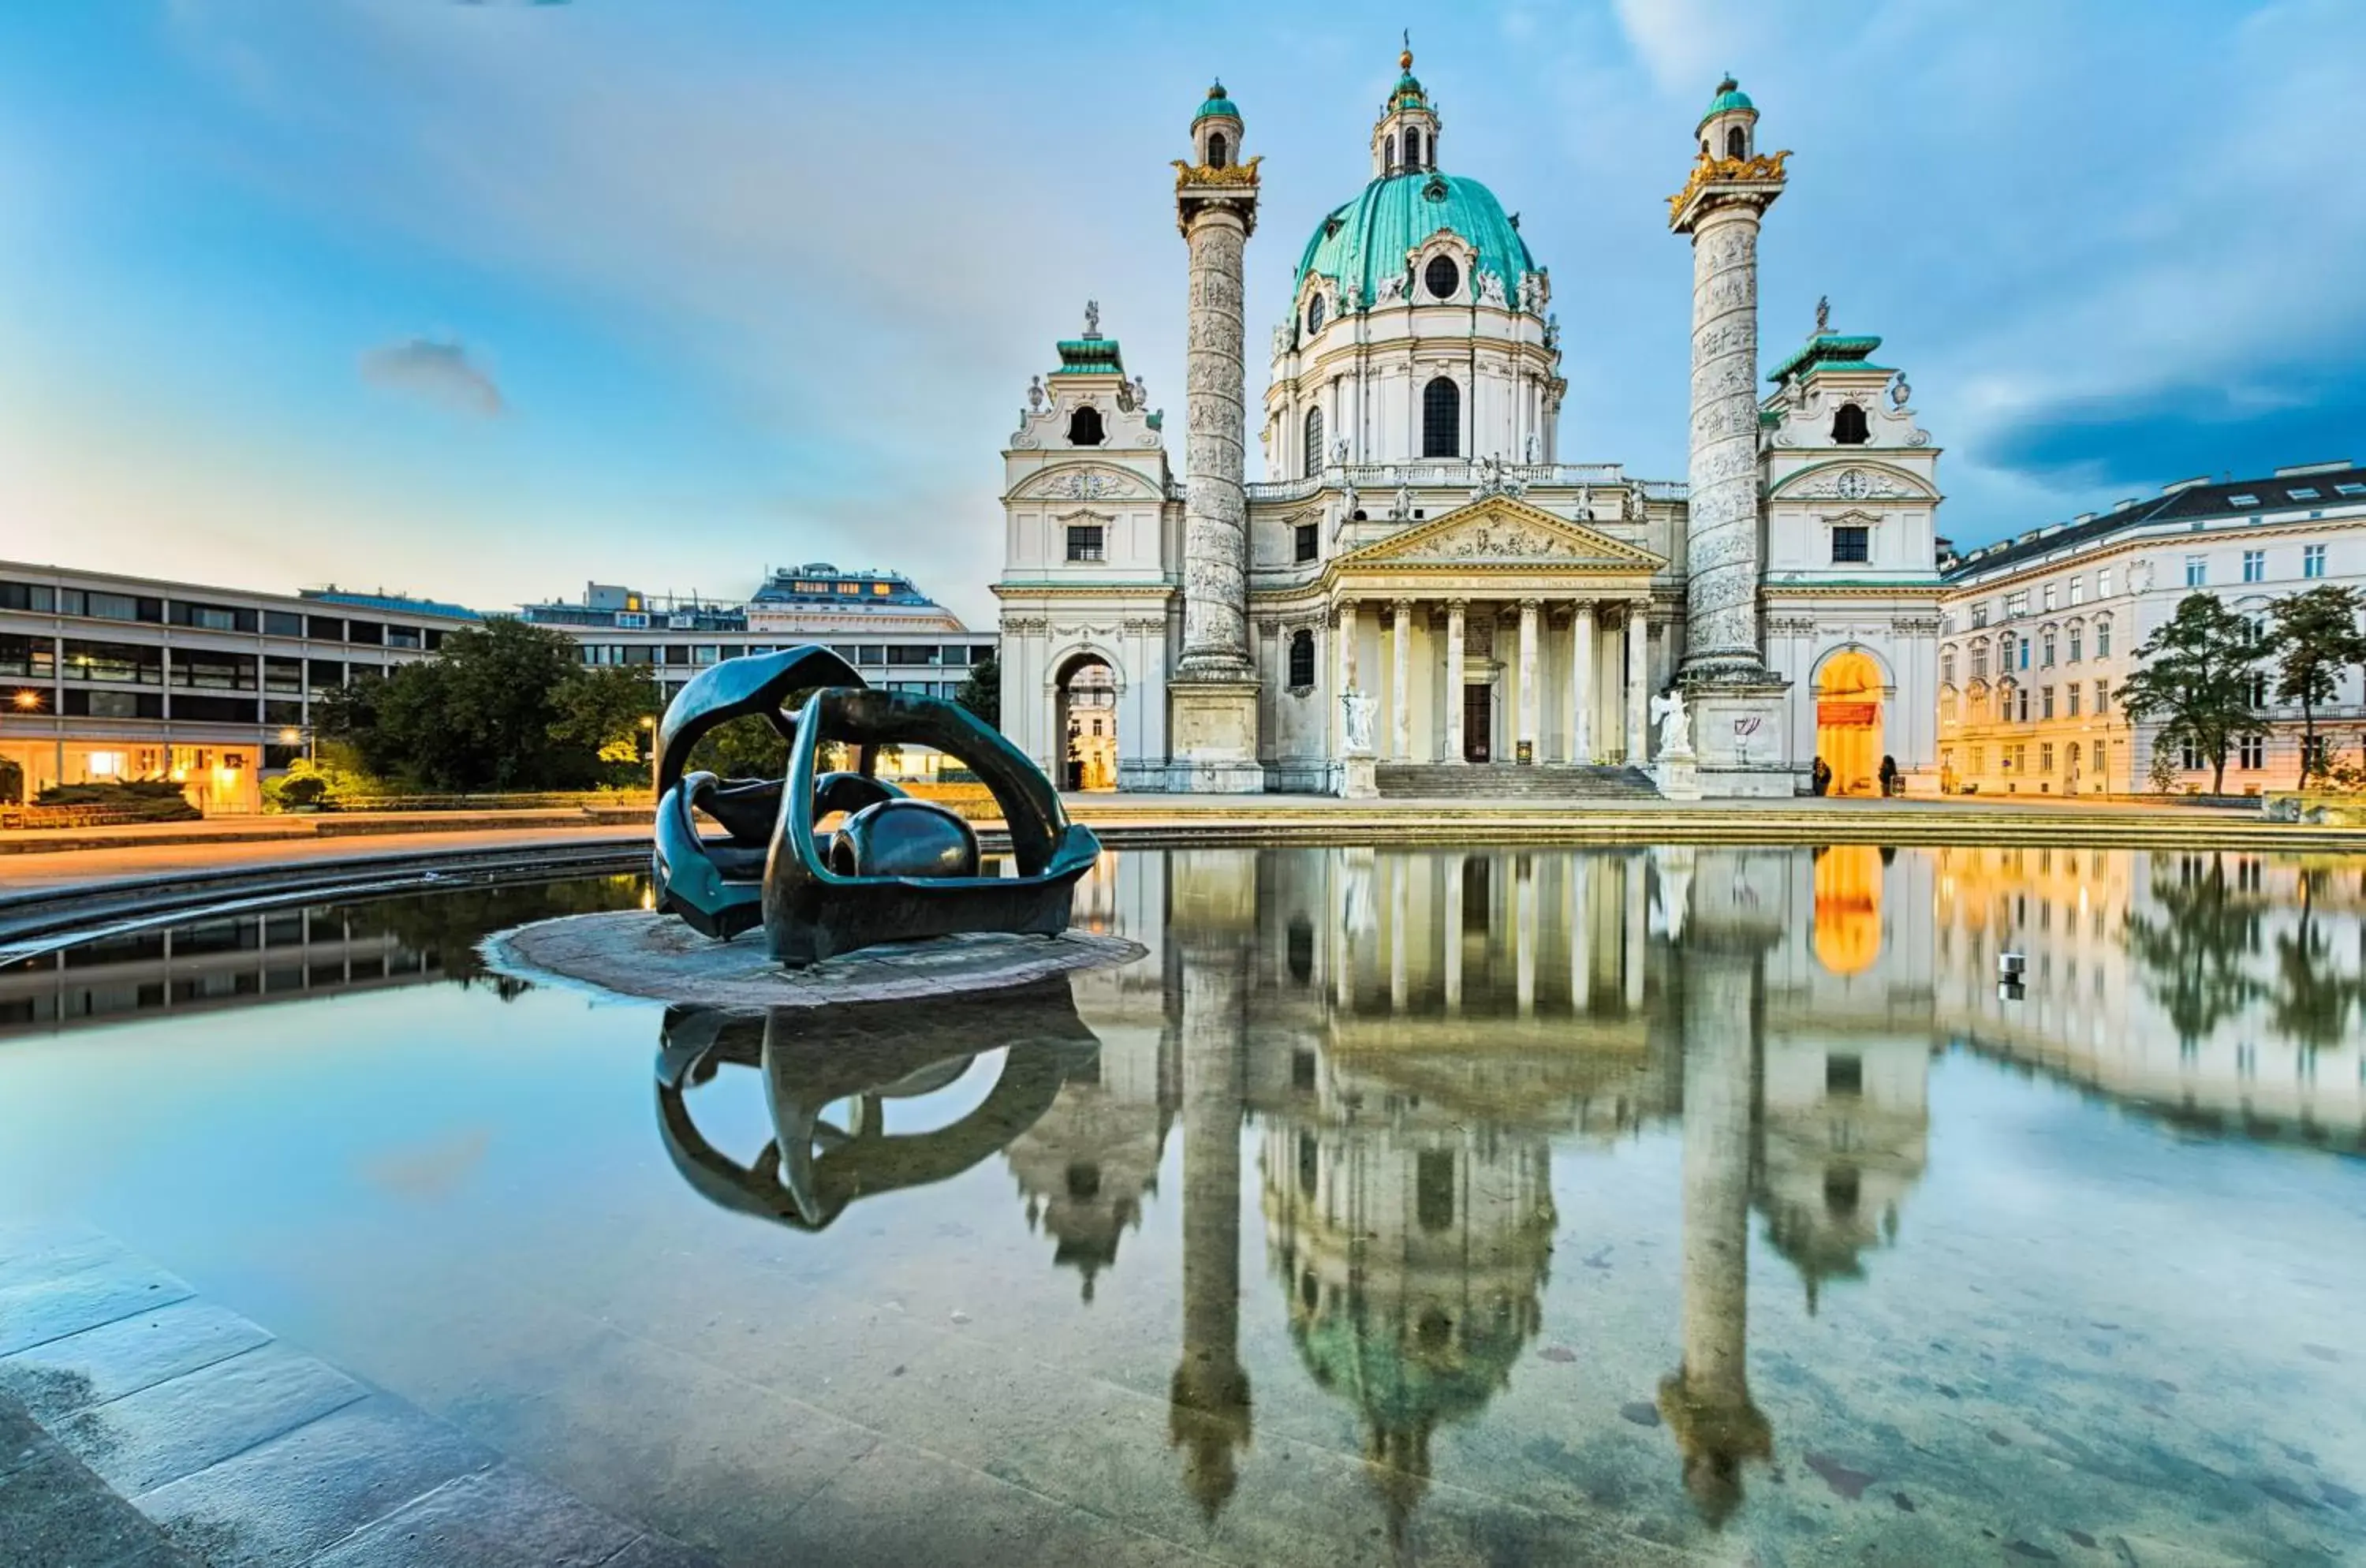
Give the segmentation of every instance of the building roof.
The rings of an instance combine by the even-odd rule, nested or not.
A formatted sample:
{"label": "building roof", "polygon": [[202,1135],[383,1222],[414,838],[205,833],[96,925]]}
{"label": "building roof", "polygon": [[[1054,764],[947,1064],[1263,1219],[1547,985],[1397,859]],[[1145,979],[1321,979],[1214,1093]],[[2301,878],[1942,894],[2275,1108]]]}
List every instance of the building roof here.
{"label": "building roof", "polygon": [[1715,96],[1702,116],[1702,122],[1719,114],[1734,110],[1754,110],[1754,106],[1750,98],[1739,89],[1737,81],[1730,74],[1720,80]]}
{"label": "building roof", "polygon": [[1443,228],[1459,236],[1477,251],[1474,272],[1493,274],[1502,281],[1508,299],[1516,299],[1520,276],[1538,269],[1524,241],[1490,189],[1474,179],[1438,173],[1414,171],[1372,180],[1357,198],[1327,213],[1309,239],[1293,280],[1293,297],[1311,273],[1331,278],[1343,288],[1353,285],[1369,304],[1381,278],[1405,276],[1406,255]]}
{"label": "building roof", "polygon": [[1057,347],[1061,361],[1059,374],[1123,374],[1119,341],[1092,332],[1081,339],[1058,341]]}
{"label": "building roof", "polygon": [[484,618],[479,612],[458,604],[395,594],[351,592],[332,588],[301,591],[299,597],[316,602],[401,614],[423,615],[473,621]]}
{"label": "building roof", "polygon": [[1848,335],[1822,333],[1812,335],[1805,345],[1777,365],[1768,375],[1768,379],[1778,383],[1795,374],[1804,377],[1820,369],[1874,372],[1894,374],[1894,369],[1867,363],[1870,355],[1880,346],[1882,339],[1872,335]]}
{"label": "building roof", "polygon": [[2366,468],[2346,461],[2336,464],[2306,466],[2306,471],[2285,470],[2268,478],[2219,482],[2187,480],[2169,485],[2155,497],[2124,502],[2108,513],[2087,519],[2034,529],[2002,543],[1982,547],[1959,558],[1943,575],[1950,582],[2003,568],[2016,567],[2069,547],[2086,547],[2130,530],[2160,525],[2259,516],[2269,513],[2315,510],[2327,506],[2366,504]]}
{"label": "building roof", "polygon": [[1193,124],[1209,118],[1229,118],[1238,121],[1241,117],[1236,106],[1230,100],[1221,81],[1217,80],[1211,84],[1206,98],[1194,117]]}

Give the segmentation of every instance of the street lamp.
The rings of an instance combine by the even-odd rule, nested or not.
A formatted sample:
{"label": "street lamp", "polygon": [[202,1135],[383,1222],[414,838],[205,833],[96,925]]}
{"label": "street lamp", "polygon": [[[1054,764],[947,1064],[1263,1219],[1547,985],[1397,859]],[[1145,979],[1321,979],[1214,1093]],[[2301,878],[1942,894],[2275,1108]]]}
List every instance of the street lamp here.
{"label": "street lamp", "polygon": [[641,729],[648,733],[651,786],[654,804],[659,775],[659,760],[656,734],[658,720],[654,715],[643,715],[638,722]]}

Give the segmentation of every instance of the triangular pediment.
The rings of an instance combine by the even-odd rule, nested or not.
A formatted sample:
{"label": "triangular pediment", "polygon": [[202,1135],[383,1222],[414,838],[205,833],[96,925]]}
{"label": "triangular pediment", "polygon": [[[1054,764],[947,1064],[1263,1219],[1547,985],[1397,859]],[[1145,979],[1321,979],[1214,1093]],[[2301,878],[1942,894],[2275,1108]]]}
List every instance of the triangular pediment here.
{"label": "triangular pediment", "polygon": [[1343,571],[1367,567],[1465,567],[1536,566],[1627,572],[1654,572],[1665,567],[1665,560],[1654,553],[1583,525],[1567,521],[1510,496],[1490,496],[1340,556],[1335,565]]}

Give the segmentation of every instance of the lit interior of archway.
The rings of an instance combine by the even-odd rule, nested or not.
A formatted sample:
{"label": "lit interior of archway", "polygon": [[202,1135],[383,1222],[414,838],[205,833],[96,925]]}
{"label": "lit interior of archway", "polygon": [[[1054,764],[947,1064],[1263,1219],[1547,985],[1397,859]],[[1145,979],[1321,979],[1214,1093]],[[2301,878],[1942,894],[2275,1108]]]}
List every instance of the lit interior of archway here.
{"label": "lit interior of archway", "polygon": [[1832,770],[1828,795],[1875,795],[1880,792],[1879,768],[1883,751],[1883,680],[1879,667],[1869,654],[1853,649],[1837,655],[1825,665],[1819,678],[1817,693],[1817,755]]}
{"label": "lit interior of archway", "polygon": [[1110,791],[1118,788],[1117,690],[1113,670],[1103,660],[1087,654],[1071,661],[1063,671],[1057,692],[1054,731],[1060,762],[1054,783],[1063,790]]}
{"label": "lit interior of archway", "polygon": [[1876,959],[1881,946],[1880,907],[1882,867],[1879,849],[1867,845],[1841,845],[1820,852],[1813,872],[1814,912],[1813,951],[1820,964],[1829,972],[1842,976],[1868,970]]}

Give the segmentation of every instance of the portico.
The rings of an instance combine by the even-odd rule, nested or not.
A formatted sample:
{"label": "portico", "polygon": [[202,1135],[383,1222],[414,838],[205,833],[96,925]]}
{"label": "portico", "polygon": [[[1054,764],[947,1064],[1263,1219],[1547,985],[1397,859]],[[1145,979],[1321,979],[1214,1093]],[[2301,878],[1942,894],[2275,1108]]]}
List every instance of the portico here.
{"label": "portico", "polygon": [[1353,687],[1376,697],[1375,752],[1381,762],[1613,764],[1643,760],[1650,681],[1648,629],[1653,577],[1665,564],[1653,553],[1507,497],[1495,496],[1338,558],[1324,575],[1322,626],[1334,644],[1325,694],[1334,748],[1346,744],[1338,694]]}

